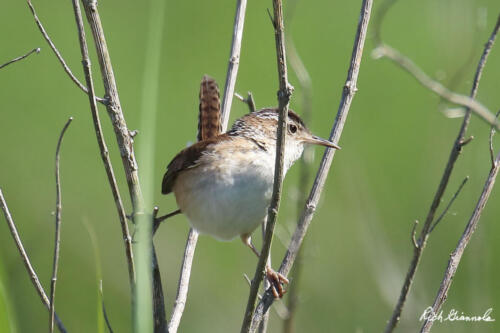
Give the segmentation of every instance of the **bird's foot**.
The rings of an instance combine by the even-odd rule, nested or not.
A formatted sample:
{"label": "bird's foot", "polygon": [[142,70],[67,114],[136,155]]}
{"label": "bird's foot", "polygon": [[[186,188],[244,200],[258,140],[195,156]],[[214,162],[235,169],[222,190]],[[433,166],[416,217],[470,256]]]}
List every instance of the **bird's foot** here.
{"label": "bird's foot", "polygon": [[282,298],[286,291],[284,288],[284,285],[289,283],[289,281],[285,276],[278,272],[274,271],[271,267],[267,266],[266,267],[266,277],[270,284],[270,287],[273,294],[275,298]]}

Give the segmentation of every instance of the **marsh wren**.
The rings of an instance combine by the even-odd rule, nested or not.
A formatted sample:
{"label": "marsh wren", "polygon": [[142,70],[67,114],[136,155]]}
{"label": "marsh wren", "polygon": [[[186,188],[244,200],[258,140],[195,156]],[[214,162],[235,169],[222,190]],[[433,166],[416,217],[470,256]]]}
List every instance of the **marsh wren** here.
{"label": "marsh wren", "polygon": [[[274,108],[266,108],[248,114],[238,119],[228,132],[221,134],[218,89],[213,79],[205,77],[202,83],[200,95],[200,112],[198,142],[179,152],[168,165],[162,184],[162,194],[168,194],[173,192],[181,212],[186,215],[192,227],[202,234],[208,234],[219,240],[231,240],[238,236],[259,257],[259,253],[251,243],[251,233],[265,220],[273,189],[278,117],[278,110]],[[336,144],[313,135],[295,112],[289,109],[287,121],[287,133],[284,158],[284,174],[301,155],[305,144],[315,144],[337,149],[341,149]],[[267,266],[266,272],[276,297],[283,296],[282,283],[288,283],[285,277],[280,275]]]}

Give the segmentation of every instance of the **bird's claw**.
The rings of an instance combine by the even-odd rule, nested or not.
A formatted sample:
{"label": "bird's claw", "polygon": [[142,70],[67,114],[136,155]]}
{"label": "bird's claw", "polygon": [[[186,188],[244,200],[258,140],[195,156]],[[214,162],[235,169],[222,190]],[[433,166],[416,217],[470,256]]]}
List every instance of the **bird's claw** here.
{"label": "bird's claw", "polygon": [[270,288],[275,298],[282,298],[286,291],[283,286],[286,284],[289,284],[289,281],[285,276],[278,272],[274,271],[271,267],[267,266],[266,269],[266,277],[270,284]]}

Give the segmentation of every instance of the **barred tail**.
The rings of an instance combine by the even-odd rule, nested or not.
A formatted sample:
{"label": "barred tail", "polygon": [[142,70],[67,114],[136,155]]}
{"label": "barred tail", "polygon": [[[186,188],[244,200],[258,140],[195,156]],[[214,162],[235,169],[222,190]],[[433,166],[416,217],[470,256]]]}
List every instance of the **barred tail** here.
{"label": "barred tail", "polygon": [[220,110],[220,97],[218,85],[214,79],[206,75],[205,75],[202,80],[200,88],[199,100],[200,98],[199,111],[198,133],[197,137],[199,141],[205,140],[221,134],[222,128]]}

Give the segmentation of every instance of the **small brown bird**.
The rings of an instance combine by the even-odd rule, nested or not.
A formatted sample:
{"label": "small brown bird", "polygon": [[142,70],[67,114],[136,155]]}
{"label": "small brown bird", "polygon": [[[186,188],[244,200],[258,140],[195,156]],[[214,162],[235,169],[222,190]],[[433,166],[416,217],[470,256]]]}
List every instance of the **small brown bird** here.
{"label": "small brown bird", "polygon": [[[246,115],[237,120],[228,132],[221,134],[220,105],[217,85],[213,79],[204,76],[200,92],[200,113],[198,137],[200,141],[178,153],[168,165],[162,184],[162,194],[168,194],[173,192],[181,212],[185,214],[194,229],[203,234],[208,234],[220,240],[231,240],[239,235],[245,245],[249,246],[256,255],[261,256],[251,242],[251,233],[265,220],[273,189],[278,117],[278,110],[274,108],[266,108]],[[296,113],[291,110],[288,113],[284,165],[284,174],[300,157],[306,144],[315,144],[337,149],[341,149],[336,144],[313,135]],[[267,277],[270,281],[275,297],[282,297],[284,292],[281,284],[289,282],[285,277],[266,267]]]}

